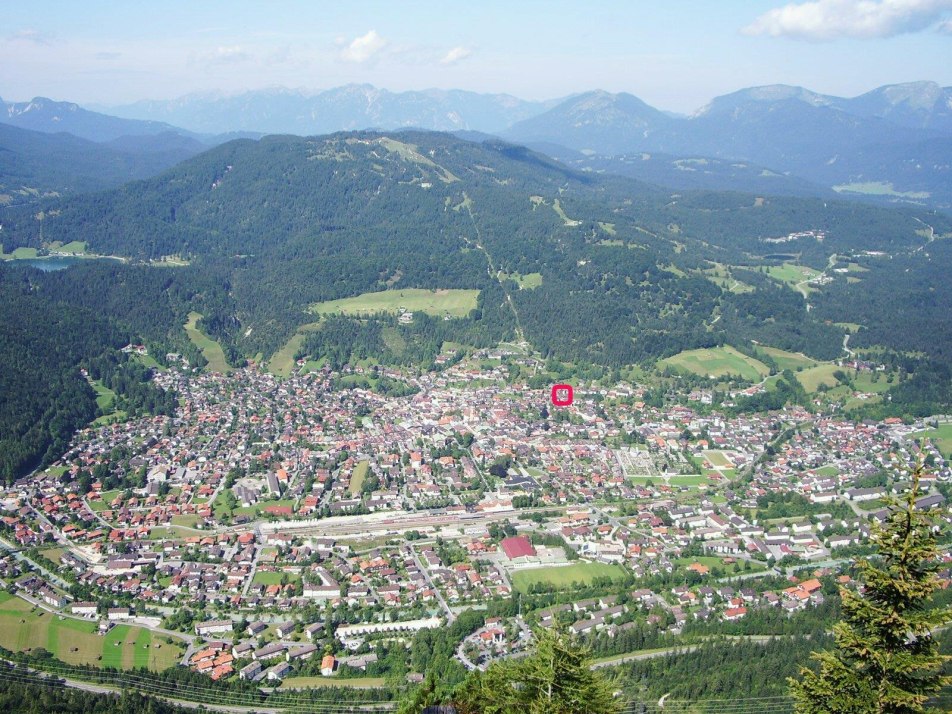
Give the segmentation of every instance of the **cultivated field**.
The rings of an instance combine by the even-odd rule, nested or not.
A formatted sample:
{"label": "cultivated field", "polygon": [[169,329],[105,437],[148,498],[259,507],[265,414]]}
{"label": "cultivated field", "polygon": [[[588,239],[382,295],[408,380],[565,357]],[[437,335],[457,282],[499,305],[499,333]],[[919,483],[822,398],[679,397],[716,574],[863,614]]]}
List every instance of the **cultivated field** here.
{"label": "cultivated field", "polygon": [[454,317],[464,317],[477,306],[478,290],[447,289],[435,290],[409,288],[400,290],[390,290],[364,294],[349,298],[318,303],[310,307],[311,312],[321,314],[367,315],[377,313],[398,313],[401,308],[413,312],[418,311],[437,316],[447,314]]}
{"label": "cultivated field", "polygon": [[203,315],[194,311],[189,314],[189,318],[185,326],[185,331],[192,342],[200,349],[208,362],[207,370],[222,373],[228,373],[232,371],[232,367],[226,362],[223,350],[217,342],[206,335],[197,327],[197,322]]}
{"label": "cultivated field", "polygon": [[626,576],[622,566],[602,563],[577,563],[572,565],[565,566],[545,567],[515,571],[511,577],[514,588],[521,592],[528,592],[529,588],[537,583],[544,583],[560,587],[568,587],[574,582],[585,584],[591,583],[597,577],[609,577],[615,579],[622,579]]}
{"label": "cultivated field", "polygon": [[680,370],[699,375],[717,378],[729,375],[736,375],[746,380],[756,382],[768,374],[769,370],[762,362],[742,354],[732,347],[725,346],[716,348],[692,350],[682,352],[659,362],[660,367],[668,366],[675,370]]}
{"label": "cultivated field", "polygon": [[799,368],[807,368],[816,366],[817,362],[801,353],[795,353],[771,347],[762,346],[758,346],[757,351],[766,355],[774,360],[780,370],[790,369],[795,371]]}
{"label": "cultivated field", "polygon": [[66,618],[38,609],[34,610],[30,604],[5,592],[0,592],[0,641],[9,649],[19,651],[45,649],[61,660],[70,664],[82,664],[129,669],[136,667],[146,667],[154,671],[161,671],[177,664],[183,651],[177,640],[172,644],[167,644],[165,636],[154,637],[149,630],[136,626],[118,625],[103,637],[97,634],[98,622]]}

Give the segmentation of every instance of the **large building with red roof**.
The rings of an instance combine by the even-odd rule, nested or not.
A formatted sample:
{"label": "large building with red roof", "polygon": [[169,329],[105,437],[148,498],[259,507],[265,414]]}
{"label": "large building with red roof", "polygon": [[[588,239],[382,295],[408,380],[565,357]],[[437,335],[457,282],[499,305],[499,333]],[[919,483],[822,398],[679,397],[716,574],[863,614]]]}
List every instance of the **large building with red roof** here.
{"label": "large building with red roof", "polygon": [[503,539],[500,544],[507,557],[511,560],[536,556],[536,551],[527,536],[515,536]]}

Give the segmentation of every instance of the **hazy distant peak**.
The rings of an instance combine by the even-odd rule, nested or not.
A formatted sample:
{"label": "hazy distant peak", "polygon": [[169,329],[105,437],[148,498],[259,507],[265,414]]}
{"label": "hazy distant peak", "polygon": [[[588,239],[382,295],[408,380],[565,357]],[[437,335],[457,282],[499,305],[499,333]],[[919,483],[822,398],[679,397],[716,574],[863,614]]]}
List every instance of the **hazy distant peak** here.
{"label": "hazy distant peak", "polygon": [[936,82],[928,81],[920,81],[883,86],[859,97],[879,97],[892,105],[904,104],[913,108],[930,109],[940,100],[945,90]]}
{"label": "hazy distant peak", "polygon": [[775,84],[743,89],[729,94],[717,97],[696,112],[693,116],[698,117],[724,111],[733,111],[740,107],[758,103],[771,103],[792,100],[798,100],[808,105],[817,107],[826,106],[833,106],[837,103],[835,98],[813,92],[802,87],[780,84]]}

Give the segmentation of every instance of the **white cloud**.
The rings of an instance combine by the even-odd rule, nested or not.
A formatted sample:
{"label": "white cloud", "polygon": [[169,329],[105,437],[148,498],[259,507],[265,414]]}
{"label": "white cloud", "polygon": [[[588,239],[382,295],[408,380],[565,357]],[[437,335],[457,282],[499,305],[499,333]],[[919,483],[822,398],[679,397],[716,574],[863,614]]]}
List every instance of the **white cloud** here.
{"label": "white cloud", "polygon": [[446,66],[455,64],[467,58],[472,55],[472,49],[462,46],[457,46],[448,51],[439,61],[440,64]]}
{"label": "white cloud", "polygon": [[47,46],[53,44],[52,38],[42,32],[32,29],[22,29],[10,35],[5,39],[9,42],[22,42],[37,45]]}
{"label": "white cloud", "polygon": [[205,58],[210,62],[220,64],[228,64],[246,61],[251,58],[250,54],[241,47],[242,46],[219,46]]}
{"label": "white cloud", "polygon": [[354,39],[341,50],[340,57],[346,61],[361,64],[370,61],[375,58],[378,54],[387,44],[386,40],[377,33],[376,30],[371,30],[364,35]]}
{"label": "white cloud", "polygon": [[819,41],[847,38],[881,38],[919,31],[935,26],[952,10],[952,0],[814,0],[809,2],[791,3],[769,11],[741,30],[746,35],[762,35]]}

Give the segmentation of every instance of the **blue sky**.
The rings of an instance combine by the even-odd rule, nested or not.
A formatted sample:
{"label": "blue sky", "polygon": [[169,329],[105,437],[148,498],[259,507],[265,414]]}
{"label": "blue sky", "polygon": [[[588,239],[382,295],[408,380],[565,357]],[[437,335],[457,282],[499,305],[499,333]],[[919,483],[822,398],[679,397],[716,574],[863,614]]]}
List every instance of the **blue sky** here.
{"label": "blue sky", "polygon": [[358,81],[393,90],[436,88],[508,93],[528,99],[552,98],[596,88],[632,93],[661,109],[690,113],[716,96],[749,86],[777,83],[800,85],[824,93],[853,96],[885,84],[926,79],[952,86],[952,0],[676,0],[654,1],[472,0],[361,2],[357,1],[257,2],[200,0],[151,2],[120,2],[31,0],[5,3],[0,18],[0,97],[19,101],[38,96],[96,104],[118,104],[143,99],[170,99],[194,92],[231,92],[278,86],[315,91]]}

